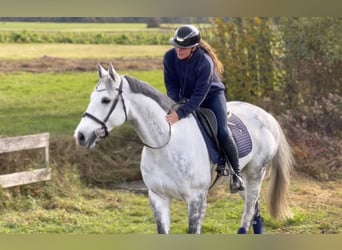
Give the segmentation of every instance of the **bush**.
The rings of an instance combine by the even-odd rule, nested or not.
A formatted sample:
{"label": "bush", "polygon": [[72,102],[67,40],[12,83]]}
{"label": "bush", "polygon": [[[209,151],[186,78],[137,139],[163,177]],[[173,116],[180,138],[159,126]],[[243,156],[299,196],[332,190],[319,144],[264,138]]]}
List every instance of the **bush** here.
{"label": "bush", "polygon": [[291,142],[296,157],[298,170],[306,174],[319,180],[330,180],[342,178],[342,140],[341,133],[342,122],[341,105],[342,97],[335,94],[329,94],[327,98],[322,98],[316,101],[314,105],[310,106],[305,106],[285,112],[278,117],[281,123],[286,130],[286,133]]}

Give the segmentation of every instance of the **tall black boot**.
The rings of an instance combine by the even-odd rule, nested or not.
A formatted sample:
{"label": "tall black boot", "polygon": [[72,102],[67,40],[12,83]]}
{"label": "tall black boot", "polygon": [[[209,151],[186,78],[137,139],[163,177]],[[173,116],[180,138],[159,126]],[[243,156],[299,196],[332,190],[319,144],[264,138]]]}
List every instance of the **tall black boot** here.
{"label": "tall black boot", "polygon": [[237,147],[234,140],[233,139],[231,134],[227,139],[223,145],[221,145],[223,152],[226,156],[231,164],[232,167],[234,172],[231,177],[230,180],[230,191],[231,193],[235,193],[239,191],[243,191],[245,188],[243,180],[241,176],[241,174],[239,166],[239,159],[238,154]]}

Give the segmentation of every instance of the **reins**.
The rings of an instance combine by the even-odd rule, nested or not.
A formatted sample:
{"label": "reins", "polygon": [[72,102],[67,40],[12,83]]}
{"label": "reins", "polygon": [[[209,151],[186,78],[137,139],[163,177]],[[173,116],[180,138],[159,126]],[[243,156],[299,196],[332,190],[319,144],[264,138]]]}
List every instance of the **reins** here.
{"label": "reins", "polygon": [[155,146],[157,147],[151,146],[147,144],[142,141],[141,142],[143,145],[149,148],[154,149],[160,149],[164,147],[170,142],[171,136],[171,126],[168,122],[169,129],[168,138],[166,142],[160,146]]}
{"label": "reins", "polygon": [[[125,123],[127,120],[127,111],[124,99],[122,94],[123,92],[122,87],[123,89],[123,80],[121,76],[121,79],[119,87],[119,88],[114,89],[118,91],[118,94],[114,100],[112,105],[107,115],[103,121],[95,116],[87,112],[84,113],[82,117],[87,117],[91,119],[101,125],[101,130],[99,130],[95,131],[95,135],[100,138],[102,139],[108,137],[109,133],[107,128],[106,123],[119,102],[119,99],[121,99],[123,106],[125,117]],[[168,138],[166,142],[160,146],[152,146],[142,141],[141,142],[143,145],[149,148],[154,149],[160,149],[164,147],[170,142],[171,136],[171,126],[168,122],[169,129],[168,136]]]}

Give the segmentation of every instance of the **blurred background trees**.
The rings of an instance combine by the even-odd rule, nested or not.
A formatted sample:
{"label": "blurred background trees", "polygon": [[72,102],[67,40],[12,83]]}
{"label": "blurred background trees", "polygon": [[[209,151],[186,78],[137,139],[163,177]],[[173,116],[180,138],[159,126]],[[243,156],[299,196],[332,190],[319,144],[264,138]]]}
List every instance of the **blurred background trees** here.
{"label": "blurred background trees", "polygon": [[328,17],[306,18],[274,18],[266,17],[238,18],[215,18],[211,20],[212,24],[206,37],[214,47],[225,67],[225,72],[222,79],[229,88],[228,94],[229,99],[236,99],[254,102],[258,102],[270,99],[279,103],[278,110],[282,105],[288,108],[293,108],[303,104],[313,105],[317,100],[332,94],[340,94],[342,75],[342,37],[341,33],[342,27],[341,18]]}
{"label": "blurred background trees", "polygon": [[275,114],[285,130],[296,157],[298,169],[318,179],[341,178],[342,168],[342,150],[341,145],[342,129],[342,100],[341,93],[342,71],[342,18],[330,17],[305,17],[293,18],[288,17],[280,18],[261,17],[237,18],[215,18],[211,20],[211,25],[207,30],[205,38],[214,48],[226,68],[222,78],[227,87],[227,95],[229,100],[242,100],[257,104]]}

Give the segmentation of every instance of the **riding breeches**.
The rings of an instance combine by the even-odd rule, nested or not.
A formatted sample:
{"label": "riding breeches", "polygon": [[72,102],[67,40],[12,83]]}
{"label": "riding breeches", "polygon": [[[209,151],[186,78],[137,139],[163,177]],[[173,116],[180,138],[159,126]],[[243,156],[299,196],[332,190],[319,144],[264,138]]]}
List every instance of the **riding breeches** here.
{"label": "riding breeches", "polygon": [[239,170],[239,161],[237,147],[234,140],[231,132],[228,128],[226,99],[223,91],[219,91],[213,95],[205,99],[201,106],[202,107],[211,109],[215,114],[217,120],[218,132],[217,136],[222,150],[225,155],[229,160],[234,170]]}

